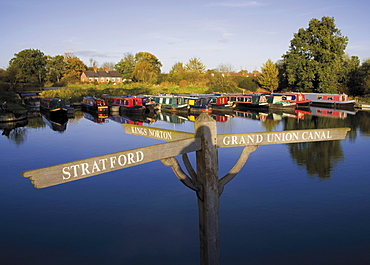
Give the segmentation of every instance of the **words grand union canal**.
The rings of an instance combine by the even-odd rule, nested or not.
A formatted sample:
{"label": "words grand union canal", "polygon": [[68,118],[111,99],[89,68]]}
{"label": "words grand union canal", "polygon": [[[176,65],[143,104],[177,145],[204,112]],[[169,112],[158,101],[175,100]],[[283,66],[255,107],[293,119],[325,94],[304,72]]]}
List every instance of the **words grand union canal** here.
{"label": "words grand union canal", "polygon": [[[38,264],[199,264],[199,250],[198,211],[195,193],[181,184],[170,168],[157,161],[131,167],[68,183],[42,189],[35,189],[29,180],[21,176],[20,172],[162,143],[175,136],[168,133],[154,135],[150,128],[160,128],[182,132],[186,135],[194,132],[193,117],[184,117],[163,115],[130,119],[121,116],[100,120],[88,113],[77,112],[66,124],[55,124],[40,115],[13,129],[4,128],[0,143],[2,153],[0,186],[1,236],[0,263],[26,264],[31,260]],[[342,113],[339,118],[309,114],[299,118],[282,113],[253,113],[244,112],[229,116],[216,116],[218,134],[242,134],[242,136],[228,136],[220,140],[223,145],[242,145],[249,141],[253,143],[300,139],[331,138],[330,132],[273,134],[274,131],[304,130],[351,127],[345,140],[271,145],[260,146],[251,156],[239,174],[227,185],[220,199],[220,264],[369,264],[370,231],[368,224],[370,220],[369,195],[370,176],[368,168],[369,158],[370,112]],[[219,148],[219,176],[225,175],[233,166],[241,154],[241,147]],[[125,157],[127,163],[142,160],[142,153]],[[121,123],[129,123],[139,125],[129,134]],[[65,178],[74,176],[74,168],[67,168]]]}

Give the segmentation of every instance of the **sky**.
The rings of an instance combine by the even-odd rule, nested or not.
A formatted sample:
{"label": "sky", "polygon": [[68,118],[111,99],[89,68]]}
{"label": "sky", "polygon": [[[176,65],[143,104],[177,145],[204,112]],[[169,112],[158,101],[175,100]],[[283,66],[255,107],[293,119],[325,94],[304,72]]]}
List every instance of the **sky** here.
{"label": "sky", "polygon": [[156,56],[162,64],[161,72],[168,73],[176,62],[186,63],[193,58],[198,58],[209,69],[216,69],[223,65],[227,65],[237,72],[241,70],[260,70],[263,64],[269,59],[275,62],[281,59],[282,55],[287,52],[291,41],[300,28],[307,28],[310,20],[314,18],[320,19],[324,16],[333,17],[337,28],[341,30],[342,35],[348,37],[349,41],[345,52],[351,56],[358,56],[362,62],[370,57],[370,20],[368,16],[370,5],[368,0],[345,1],[341,0],[322,0],[298,1],[288,0],[281,1],[265,0],[171,0],[112,0],[108,1],[86,0],[2,0],[0,4],[0,68],[6,69],[11,59],[19,52],[25,49],[37,49],[50,56],[62,55],[71,52],[89,66],[91,58],[100,65],[107,62],[117,64],[127,53],[148,52]]}

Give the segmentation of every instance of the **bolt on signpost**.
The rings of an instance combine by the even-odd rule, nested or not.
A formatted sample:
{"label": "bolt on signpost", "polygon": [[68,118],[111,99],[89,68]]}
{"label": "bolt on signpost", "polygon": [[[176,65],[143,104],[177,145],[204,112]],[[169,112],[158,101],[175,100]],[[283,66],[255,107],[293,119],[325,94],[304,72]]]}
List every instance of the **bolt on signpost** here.
{"label": "bolt on signpost", "polygon": [[[36,188],[44,188],[137,165],[159,160],[166,166],[170,166],[177,177],[184,185],[195,191],[198,199],[200,246],[200,264],[219,264],[220,249],[219,236],[219,199],[226,184],[233,179],[245,164],[249,156],[253,152],[261,145],[307,142],[341,140],[345,138],[349,128],[303,130],[251,133],[225,134],[217,135],[216,121],[203,112],[196,120],[194,124],[194,133],[190,133],[154,128],[143,126],[123,124],[126,133],[168,141],[160,144],[109,154],[22,172],[23,176],[31,179],[33,184]],[[218,148],[244,146],[242,153],[232,169],[220,179],[218,175]],[[196,152],[196,170],[191,164],[187,155],[191,152]],[[182,169],[175,156],[181,155],[183,162],[188,174]]]}

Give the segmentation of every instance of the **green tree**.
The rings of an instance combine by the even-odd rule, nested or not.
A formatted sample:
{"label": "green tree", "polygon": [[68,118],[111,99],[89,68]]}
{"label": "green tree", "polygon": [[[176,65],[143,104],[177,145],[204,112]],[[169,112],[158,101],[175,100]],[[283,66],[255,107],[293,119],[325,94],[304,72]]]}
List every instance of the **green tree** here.
{"label": "green tree", "polygon": [[187,64],[185,66],[186,71],[191,72],[197,73],[200,74],[205,73],[206,68],[203,64],[199,58],[191,58]]}
{"label": "green tree", "polygon": [[257,78],[258,81],[261,87],[270,91],[271,93],[278,88],[279,84],[279,76],[278,78],[279,73],[278,69],[275,63],[274,63],[269,59],[261,68],[261,73]]}
{"label": "green tree", "polygon": [[307,29],[300,28],[291,41],[289,49],[287,53],[283,55],[285,66],[287,80],[290,87],[294,89],[300,89],[304,91],[308,91],[334,93],[338,92],[339,86],[338,76],[342,65],[343,55],[348,42],[348,38],[342,36],[341,31],[337,29],[333,18],[323,16],[321,21],[317,19],[311,19]]}
{"label": "green tree", "polygon": [[128,80],[132,78],[132,75],[134,71],[136,63],[135,58],[135,56],[131,53],[125,53],[124,56],[124,58],[119,61],[114,67],[115,70],[122,74],[123,79],[127,79]]}
{"label": "green tree", "polygon": [[59,83],[61,79],[64,74],[66,66],[66,62],[64,60],[64,56],[60,55],[57,55],[53,57],[47,55],[46,64],[46,70],[47,70],[46,74],[46,78],[49,82],[54,83]]}
{"label": "green tree", "polygon": [[173,82],[179,85],[180,81],[185,79],[185,71],[186,71],[183,63],[182,62],[178,62],[174,64],[168,74],[168,81]]}
{"label": "green tree", "polygon": [[155,83],[157,80],[158,74],[153,69],[153,65],[152,65],[147,61],[139,61],[135,66],[134,72],[133,73],[133,77],[136,81],[146,83]]}
{"label": "green tree", "polygon": [[35,49],[25,49],[14,55],[16,56],[10,60],[9,66],[16,67],[19,69],[25,82],[39,83],[41,84],[45,76],[46,70],[45,68],[46,64],[46,58],[43,52],[39,50]]}

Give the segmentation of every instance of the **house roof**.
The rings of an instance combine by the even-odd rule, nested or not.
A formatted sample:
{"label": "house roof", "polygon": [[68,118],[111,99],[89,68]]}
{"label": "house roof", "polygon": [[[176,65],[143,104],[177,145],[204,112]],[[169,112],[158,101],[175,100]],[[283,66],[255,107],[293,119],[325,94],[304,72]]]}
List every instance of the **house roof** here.
{"label": "house roof", "polygon": [[122,75],[117,71],[84,71],[86,77],[96,78],[103,77],[122,77]]}

